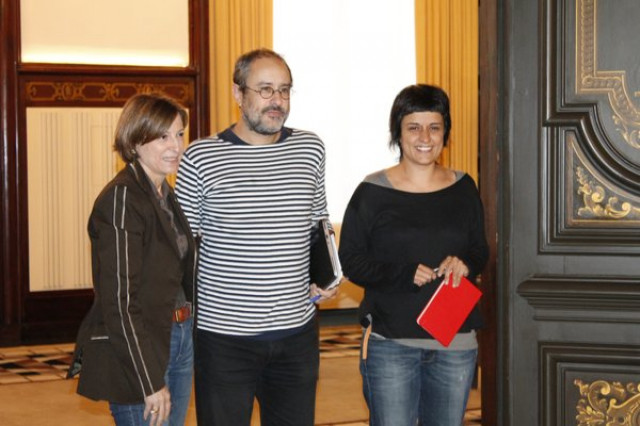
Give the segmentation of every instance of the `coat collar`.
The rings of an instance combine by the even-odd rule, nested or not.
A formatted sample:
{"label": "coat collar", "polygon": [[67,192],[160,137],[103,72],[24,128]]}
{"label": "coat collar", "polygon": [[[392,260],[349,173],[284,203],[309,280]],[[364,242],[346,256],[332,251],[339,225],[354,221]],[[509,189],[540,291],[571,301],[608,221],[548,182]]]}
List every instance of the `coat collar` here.
{"label": "coat collar", "polygon": [[[142,189],[149,198],[149,200],[153,206],[161,226],[176,253],[180,258],[180,251],[177,244],[175,232],[172,228],[170,222],[161,206],[151,182],[146,173],[139,162],[137,160],[127,165],[129,171]],[[177,221],[187,237],[190,251],[194,249],[195,243],[187,220],[177,202],[173,189],[167,185],[169,189],[167,197],[167,201],[171,206],[175,214],[173,219]]]}

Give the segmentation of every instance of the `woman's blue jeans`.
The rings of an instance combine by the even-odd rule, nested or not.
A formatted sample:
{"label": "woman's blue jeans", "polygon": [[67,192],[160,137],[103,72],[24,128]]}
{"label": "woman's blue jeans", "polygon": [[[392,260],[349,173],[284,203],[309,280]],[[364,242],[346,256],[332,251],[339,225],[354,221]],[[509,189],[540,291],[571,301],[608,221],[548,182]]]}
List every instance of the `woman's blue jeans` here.
{"label": "woman's blue jeans", "polygon": [[[171,408],[169,420],[164,426],[184,426],[186,415],[190,400],[192,387],[193,365],[193,340],[192,336],[193,318],[189,319],[181,323],[173,323],[170,348],[170,357],[167,371],[164,377],[171,396]],[[143,417],[145,404],[122,404],[110,403],[110,410],[117,426],[145,426],[149,424],[150,416],[145,421]]]}
{"label": "woman's blue jeans", "polygon": [[426,350],[402,345],[392,340],[377,339],[373,337],[369,339],[366,360],[361,357],[360,369],[363,380],[363,390],[365,399],[369,408],[371,426],[454,426],[462,424],[476,365],[477,349],[460,351]]}

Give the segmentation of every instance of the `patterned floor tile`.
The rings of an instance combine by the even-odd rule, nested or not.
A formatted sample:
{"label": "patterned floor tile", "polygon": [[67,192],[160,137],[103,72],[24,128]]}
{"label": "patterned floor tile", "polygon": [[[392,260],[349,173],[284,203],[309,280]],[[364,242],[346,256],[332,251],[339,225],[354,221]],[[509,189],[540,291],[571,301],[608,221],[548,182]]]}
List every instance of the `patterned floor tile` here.
{"label": "patterned floor tile", "polygon": [[[8,348],[0,348],[0,385],[47,381],[64,379],[70,363],[74,347],[73,343],[64,344],[31,346],[24,346]],[[320,328],[320,358],[330,359],[359,356],[360,342],[362,331],[360,326],[329,326]],[[481,425],[481,409],[471,409],[466,412],[464,426]],[[368,419],[354,422],[322,424],[317,426],[368,426]]]}

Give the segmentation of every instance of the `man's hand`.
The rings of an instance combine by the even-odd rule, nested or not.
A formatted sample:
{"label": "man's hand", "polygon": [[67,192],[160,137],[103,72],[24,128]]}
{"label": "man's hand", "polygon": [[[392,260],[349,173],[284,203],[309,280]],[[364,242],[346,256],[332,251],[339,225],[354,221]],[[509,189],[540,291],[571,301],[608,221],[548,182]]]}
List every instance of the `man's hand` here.
{"label": "man's hand", "polygon": [[311,284],[310,289],[310,298],[314,303],[318,303],[335,298],[338,292],[338,286],[334,287],[335,288],[329,290],[325,290],[320,288],[315,284]]}

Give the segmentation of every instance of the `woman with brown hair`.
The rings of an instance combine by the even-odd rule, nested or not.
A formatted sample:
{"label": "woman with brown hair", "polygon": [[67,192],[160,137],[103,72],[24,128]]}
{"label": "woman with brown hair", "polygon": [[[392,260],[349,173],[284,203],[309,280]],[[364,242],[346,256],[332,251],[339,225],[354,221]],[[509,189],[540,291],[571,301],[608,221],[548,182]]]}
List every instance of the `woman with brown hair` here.
{"label": "woman with brown hair", "polygon": [[163,96],[142,94],[131,98],[125,105],[117,125],[114,148],[127,164],[97,197],[87,225],[92,249],[92,268],[95,297],[93,306],[80,327],[74,359],[69,375],[80,373],[78,393],[91,399],[109,401],[112,414],[117,425],[183,425],[191,393],[193,356],[192,341],[193,318],[191,310],[194,284],[195,246],[191,231],[166,177],[176,172],[184,147],[184,128],[187,122],[187,112],[174,101]]}

